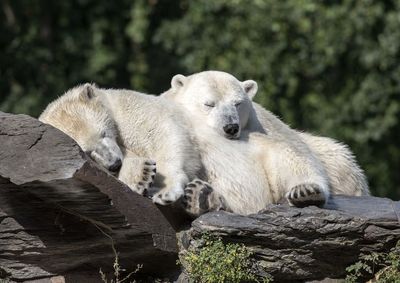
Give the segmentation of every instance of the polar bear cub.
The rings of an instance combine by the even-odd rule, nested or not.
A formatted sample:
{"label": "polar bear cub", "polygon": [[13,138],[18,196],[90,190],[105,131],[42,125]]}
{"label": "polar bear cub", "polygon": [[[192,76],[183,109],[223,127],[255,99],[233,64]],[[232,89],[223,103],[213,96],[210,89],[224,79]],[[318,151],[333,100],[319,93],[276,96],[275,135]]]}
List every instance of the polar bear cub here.
{"label": "polar bear cub", "polygon": [[[184,188],[189,181],[197,176],[197,172],[201,169],[200,159],[191,140],[191,135],[189,129],[179,111],[175,111],[175,106],[166,99],[127,90],[100,89],[90,83],[73,88],[48,106],[38,119],[43,122],[54,126],[73,138],[87,154],[91,156],[95,161],[109,170],[115,172],[119,170],[119,179],[129,185],[132,190],[145,195],[154,181],[155,186],[162,190],[153,196],[153,201],[164,205],[178,200],[184,192]],[[156,164],[153,160],[157,161],[157,175],[156,172]]]}
{"label": "polar bear cub", "polygon": [[[312,204],[320,205],[326,202],[330,192],[335,193],[340,192],[340,188],[331,186],[328,170],[332,168],[323,165],[335,162],[322,162],[319,155],[312,150],[298,133],[272,115],[273,121],[264,120],[262,124],[258,119],[252,100],[257,91],[257,83],[251,80],[241,82],[228,73],[213,71],[208,71],[186,77],[182,75],[175,75],[171,82],[171,89],[164,93],[163,96],[174,101],[190,113],[189,118],[192,122],[205,167],[208,171],[208,179],[216,193],[222,194],[227,204],[234,211],[255,212],[257,200],[253,199],[251,204],[248,197],[243,194],[251,194],[258,190],[255,184],[247,184],[249,178],[265,178],[264,192],[258,196],[265,204],[277,201],[285,195],[291,205],[304,206]],[[224,173],[214,166],[217,161],[224,159],[225,172],[230,170],[235,173],[231,177],[243,186],[237,185],[231,183],[223,177]],[[237,172],[234,165],[227,169],[227,164],[234,162],[237,167],[241,167],[248,161],[253,163]],[[248,153],[246,158],[236,156],[240,150]],[[358,189],[354,188],[347,194],[357,194]],[[253,172],[253,177],[246,176],[246,170]],[[270,125],[273,122],[273,127],[264,129],[263,124]],[[221,179],[225,179],[227,183],[221,185]],[[333,156],[323,156],[328,159],[336,158]],[[225,150],[229,145],[231,152]],[[226,191],[225,187],[229,187],[230,191]],[[189,192],[194,194],[192,187]],[[208,192],[208,197],[213,194]]]}

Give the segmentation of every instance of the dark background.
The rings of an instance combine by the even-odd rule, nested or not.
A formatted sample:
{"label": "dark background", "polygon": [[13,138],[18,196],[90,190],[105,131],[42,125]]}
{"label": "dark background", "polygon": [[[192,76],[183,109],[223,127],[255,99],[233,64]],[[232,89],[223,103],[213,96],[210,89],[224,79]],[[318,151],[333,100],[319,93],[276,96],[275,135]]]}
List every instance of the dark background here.
{"label": "dark background", "polygon": [[169,88],[171,77],[178,73],[187,74],[212,69],[227,71],[241,80],[254,79],[259,83],[258,102],[278,115],[292,127],[338,139],[350,145],[367,174],[373,194],[399,199],[400,195],[400,59],[400,1],[349,0],[345,1],[293,0],[259,0],[167,1],[147,0],[98,1],[90,0],[71,1],[31,0],[0,0],[0,110],[15,113],[26,113],[37,117],[48,103],[69,88],[84,82],[95,82],[102,87],[129,88],[144,92],[157,94]]}

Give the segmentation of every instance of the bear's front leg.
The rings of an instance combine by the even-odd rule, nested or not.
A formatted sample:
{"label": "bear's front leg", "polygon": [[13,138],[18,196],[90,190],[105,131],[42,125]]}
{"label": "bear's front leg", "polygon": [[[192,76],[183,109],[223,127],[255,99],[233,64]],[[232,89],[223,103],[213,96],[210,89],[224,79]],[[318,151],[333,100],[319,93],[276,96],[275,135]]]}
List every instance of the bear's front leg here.
{"label": "bear's front leg", "polygon": [[162,169],[165,168],[161,162],[161,167],[159,171],[161,175],[165,176],[165,187],[162,189],[152,197],[153,202],[162,205],[168,205],[173,203],[180,199],[183,195],[185,186],[188,182],[188,178],[184,172],[172,172],[169,174],[165,174],[166,171]]}
{"label": "bear's front leg", "polygon": [[230,211],[226,203],[225,199],[214,190],[208,183],[198,179],[196,179],[191,182],[187,184],[184,190],[184,195],[182,199],[182,205],[186,212],[193,217],[197,217],[207,212],[212,211],[217,211],[221,210]]}
{"label": "bear's front leg", "polygon": [[153,202],[162,205],[168,205],[173,203],[180,199],[183,195],[185,186],[189,182],[189,178],[185,171],[184,160],[171,149],[167,155],[155,157],[157,161],[157,168],[158,174],[160,178],[156,178],[156,187],[162,188],[152,198]]}
{"label": "bear's front leg", "polygon": [[139,194],[144,196],[148,195],[149,190],[153,183],[156,173],[156,162],[152,160],[135,157],[125,157],[122,166],[119,173],[118,178],[120,180],[129,186],[131,190]]}
{"label": "bear's front leg", "polygon": [[171,204],[175,202],[182,197],[183,193],[183,186],[179,185],[177,185],[171,189],[165,188],[167,189],[163,189],[152,197],[153,202],[162,205],[167,205]]}

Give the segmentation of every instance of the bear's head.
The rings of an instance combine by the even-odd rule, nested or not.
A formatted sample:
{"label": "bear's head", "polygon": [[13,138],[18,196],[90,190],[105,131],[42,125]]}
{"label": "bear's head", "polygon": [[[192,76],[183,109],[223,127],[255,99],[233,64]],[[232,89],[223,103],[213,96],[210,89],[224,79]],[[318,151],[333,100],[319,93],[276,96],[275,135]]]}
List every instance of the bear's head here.
{"label": "bear's head", "polygon": [[117,133],[117,127],[108,110],[105,106],[100,95],[101,91],[95,85],[87,83],[69,90],[62,96],[53,102],[49,104],[39,118],[40,121],[51,125],[59,129],[74,139],[82,149],[82,150],[99,164],[110,171],[115,172],[119,170],[122,164],[122,160],[123,156],[120,148],[117,143],[118,134]]}
{"label": "bear's head", "polygon": [[252,100],[256,93],[258,88],[257,84],[254,80],[239,81],[233,76],[227,73],[218,71],[206,71],[186,77],[180,74],[173,77],[171,83],[171,90],[166,92],[164,96],[175,101],[183,106],[191,117],[198,120],[200,124],[206,124],[215,130],[220,134],[231,139],[236,139],[240,137],[241,131],[247,124],[252,106]]}

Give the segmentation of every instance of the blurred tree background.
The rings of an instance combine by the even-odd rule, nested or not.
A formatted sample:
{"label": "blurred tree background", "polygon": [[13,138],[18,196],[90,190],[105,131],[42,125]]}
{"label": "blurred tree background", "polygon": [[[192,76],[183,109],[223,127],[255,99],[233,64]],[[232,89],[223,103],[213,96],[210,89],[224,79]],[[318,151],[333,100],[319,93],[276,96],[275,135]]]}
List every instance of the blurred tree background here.
{"label": "blurred tree background", "polygon": [[274,0],[223,0],[205,1],[131,0],[111,1],[77,0],[73,1],[27,0],[0,0],[0,110],[38,116],[47,103],[78,83],[93,81],[104,87],[127,88],[157,94],[169,88],[171,76],[178,73],[188,74],[209,69],[228,71],[241,80],[254,79],[259,83],[258,102],[278,115],[293,127],[338,139],[350,145],[367,174],[373,194],[399,199],[400,195],[400,28],[400,0],[341,0],[337,1],[299,0],[278,1]]}

